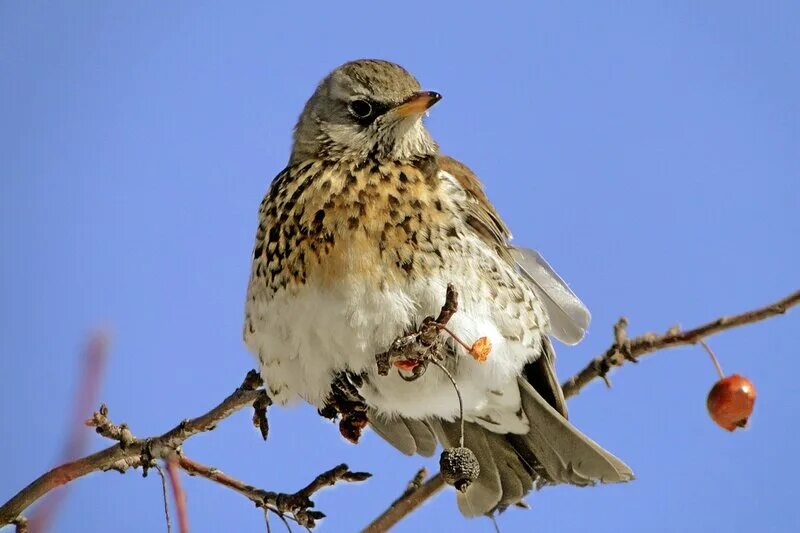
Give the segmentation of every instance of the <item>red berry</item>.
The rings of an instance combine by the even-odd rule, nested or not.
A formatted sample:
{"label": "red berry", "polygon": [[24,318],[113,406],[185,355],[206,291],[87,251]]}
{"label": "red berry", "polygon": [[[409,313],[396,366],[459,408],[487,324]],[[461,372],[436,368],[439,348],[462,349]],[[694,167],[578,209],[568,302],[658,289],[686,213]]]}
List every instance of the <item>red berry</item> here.
{"label": "red berry", "polygon": [[709,392],[707,399],[707,408],[712,419],[721,427],[729,431],[733,431],[737,428],[745,427],[753,409],[756,397],[756,391],[754,385],[746,378],[737,374],[733,374],[717,381]]}

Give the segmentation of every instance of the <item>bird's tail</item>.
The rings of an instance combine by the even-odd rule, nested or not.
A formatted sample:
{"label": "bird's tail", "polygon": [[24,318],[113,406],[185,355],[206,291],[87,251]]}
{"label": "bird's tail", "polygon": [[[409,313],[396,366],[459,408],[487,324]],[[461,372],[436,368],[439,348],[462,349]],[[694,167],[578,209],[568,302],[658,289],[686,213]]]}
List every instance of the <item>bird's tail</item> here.
{"label": "bird's tail", "polygon": [[[479,516],[517,503],[534,487],[554,483],[566,483],[581,486],[593,485],[597,482],[606,483],[626,482],[633,479],[633,473],[628,466],[582,433],[548,403],[524,378],[519,378],[519,386],[523,409],[530,423],[529,433],[520,435],[494,433],[479,425],[472,423],[465,423],[465,446],[474,452],[480,464],[480,475],[464,494],[458,493],[459,508],[465,516]],[[437,420],[430,424],[438,439],[446,447],[459,446],[460,423]]]}

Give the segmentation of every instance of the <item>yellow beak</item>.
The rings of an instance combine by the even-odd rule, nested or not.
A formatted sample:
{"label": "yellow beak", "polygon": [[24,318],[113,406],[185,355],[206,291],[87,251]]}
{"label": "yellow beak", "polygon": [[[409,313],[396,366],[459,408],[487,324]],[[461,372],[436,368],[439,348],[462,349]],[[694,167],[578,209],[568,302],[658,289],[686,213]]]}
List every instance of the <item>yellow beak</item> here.
{"label": "yellow beak", "polygon": [[408,117],[414,115],[421,115],[441,99],[442,97],[439,93],[431,91],[421,91],[414,94],[399,105],[393,109],[393,113],[401,117]]}

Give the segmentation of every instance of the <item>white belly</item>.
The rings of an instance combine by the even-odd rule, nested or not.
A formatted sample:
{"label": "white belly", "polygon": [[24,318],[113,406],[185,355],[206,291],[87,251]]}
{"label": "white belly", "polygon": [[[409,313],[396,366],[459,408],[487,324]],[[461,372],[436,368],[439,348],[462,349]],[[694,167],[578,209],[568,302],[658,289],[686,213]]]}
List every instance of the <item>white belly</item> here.
{"label": "white belly", "polygon": [[[341,371],[366,372],[371,386],[361,390],[368,404],[386,414],[417,418],[435,416],[452,420],[458,413],[458,401],[451,384],[439,369],[431,365],[424,376],[414,382],[405,382],[394,369],[387,377],[377,375],[375,355],[385,351],[396,338],[406,333],[412,324],[419,324],[425,316],[437,315],[444,301],[446,286],[452,280],[459,293],[459,309],[449,323],[449,328],[468,343],[486,335],[494,347],[486,362],[479,363],[461,349],[453,372],[463,397],[467,419],[489,414],[494,419],[519,410],[519,396],[515,380],[525,363],[533,359],[538,352],[539,330],[527,330],[519,341],[506,339],[520,332],[520,321],[513,319],[513,309],[499,308],[473,266],[466,266],[447,279],[434,275],[425,279],[377,289],[373,280],[348,279],[325,289],[313,283],[280,291],[268,302],[254,302],[250,311],[255,331],[246,336],[248,346],[260,359],[264,378],[274,401],[285,404],[299,397],[318,407],[322,407],[329,392],[332,376]],[[525,431],[528,427],[505,428],[511,431]]]}

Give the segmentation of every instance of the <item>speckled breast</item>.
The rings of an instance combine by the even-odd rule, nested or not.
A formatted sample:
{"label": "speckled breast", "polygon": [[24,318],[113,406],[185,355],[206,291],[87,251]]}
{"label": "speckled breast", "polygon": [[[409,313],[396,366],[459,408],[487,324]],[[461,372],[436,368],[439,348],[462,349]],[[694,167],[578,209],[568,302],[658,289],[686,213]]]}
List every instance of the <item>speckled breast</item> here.
{"label": "speckled breast", "polygon": [[443,265],[442,252],[458,236],[457,219],[453,214],[451,202],[445,197],[438,177],[435,157],[420,160],[384,162],[309,161],[287,168],[275,180],[261,205],[259,226],[254,249],[254,278],[263,278],[269,293],[305,284],[310,280],[323,286],[336,283],[349,277],[374,278],[377,284],[400,282],[410,277],[429,274]]}

